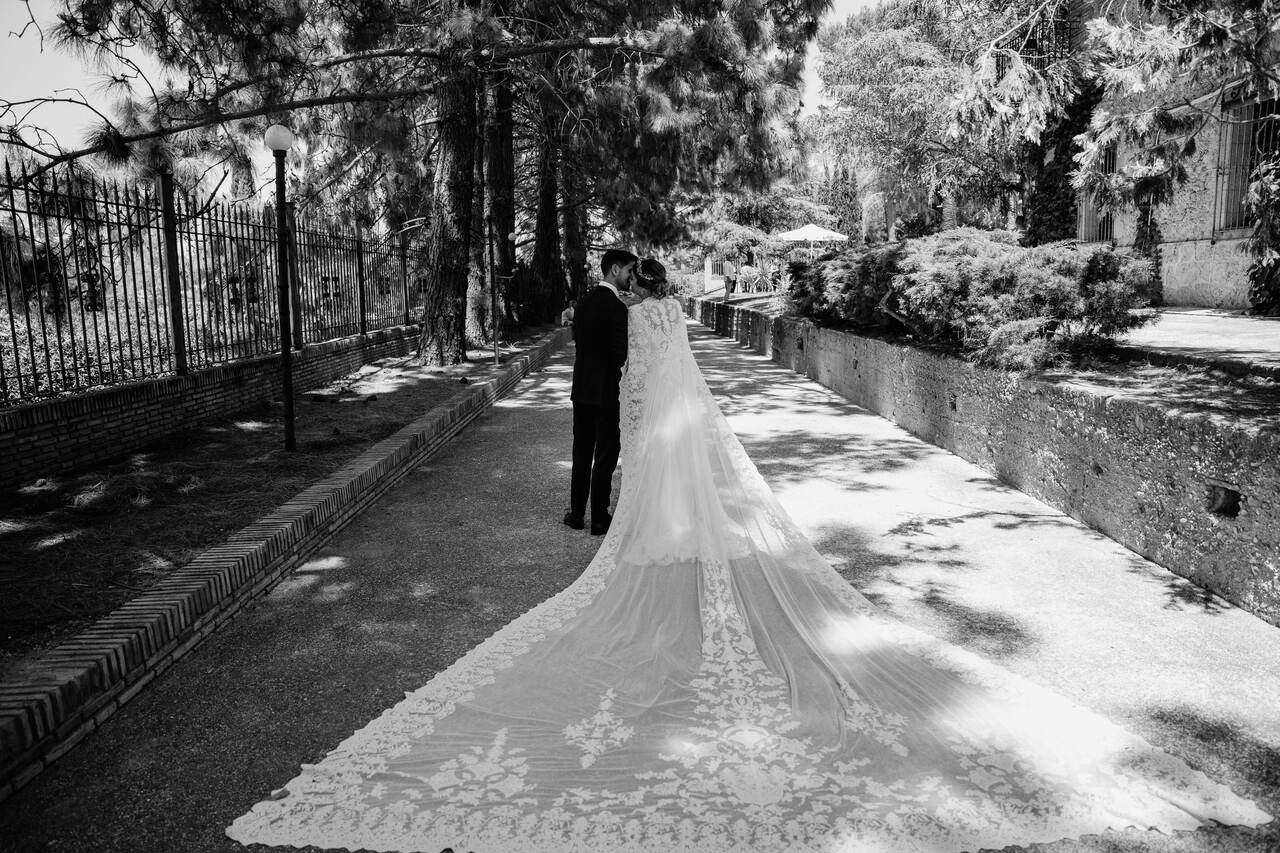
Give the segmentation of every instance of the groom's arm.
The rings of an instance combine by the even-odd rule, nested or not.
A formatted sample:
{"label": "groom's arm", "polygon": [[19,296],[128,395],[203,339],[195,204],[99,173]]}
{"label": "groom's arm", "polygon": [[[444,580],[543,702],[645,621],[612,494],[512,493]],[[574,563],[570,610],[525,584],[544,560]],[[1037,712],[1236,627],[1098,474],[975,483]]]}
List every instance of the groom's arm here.
{"label": "groom's arm", "polygon": [[608,343],[609,360],[611,365],[618,368],[622,367],[627,359],[628,329],[627,330],[628,312],[624,304],[618,303],[617,310],[610,311]]}

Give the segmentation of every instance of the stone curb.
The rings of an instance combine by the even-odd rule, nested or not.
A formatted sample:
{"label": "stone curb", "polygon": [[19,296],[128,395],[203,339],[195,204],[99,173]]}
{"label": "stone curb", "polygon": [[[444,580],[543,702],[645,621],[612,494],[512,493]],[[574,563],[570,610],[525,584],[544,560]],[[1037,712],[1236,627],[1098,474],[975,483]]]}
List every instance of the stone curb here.
{"label": "stone curb", "polygon": [[30,676],[0,684],[0,803],[65,753],[252,600],[265,593],[406,474],[507,393],[529,373],[540,367],[570,339],[568,329],[555,329],[547,339],[517,357],[488,380],[474,384],[379,443],[266,516],[233,534],[225,543],[209,549],[151,589],[101,619],[79,635],[42,656]]}
{"label": "stone curb", "polygon": [[1273,381],[1280,381],[1280,367],[1256,363],[1243,359],[1224,356],[1209,356],[1172,351],[1159,348],[1127,344],[1115,344],[1112,351],[1119,356],[1130,362],[1144,362],[1158,366],[1180,366],[1197,367],[1218,370],[1238,378],[1249,377],[1257,377]]}

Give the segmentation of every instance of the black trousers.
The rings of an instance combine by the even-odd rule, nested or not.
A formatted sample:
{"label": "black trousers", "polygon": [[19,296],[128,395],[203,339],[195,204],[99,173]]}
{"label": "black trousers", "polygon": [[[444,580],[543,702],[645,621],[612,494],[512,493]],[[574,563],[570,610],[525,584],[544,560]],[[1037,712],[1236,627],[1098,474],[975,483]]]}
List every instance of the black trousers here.
{"label": "black trousers", "polygon": [[573,403],[573,432],[570,509],[575,515],[584,516],[590,498],[591,516],[594,521],[602,521],[608,514],[612,478],[617,466],[620,449],[619,404],[614,401],[601,405]]}

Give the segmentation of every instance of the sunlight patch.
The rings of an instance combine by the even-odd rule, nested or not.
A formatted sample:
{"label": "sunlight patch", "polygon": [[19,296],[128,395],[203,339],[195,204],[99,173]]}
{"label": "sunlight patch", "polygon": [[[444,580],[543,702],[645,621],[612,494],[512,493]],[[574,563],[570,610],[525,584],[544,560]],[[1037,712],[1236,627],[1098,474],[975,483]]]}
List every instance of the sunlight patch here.
{"label": "sunlight patch", "polygon": [[322,557],[307,561],[296,569],[295,573],[327,571],[337,569],[345,568],[348,563],[347,558],[337,555]]}
{"label": "sunlight patch", "polygon": [[239,429],[251,432],[263,431],[271,428],[270,424],[260,421],[239,421],[234,424]]}
{"label": "sunlight patch", "polygon": [[31,529],[34,525],[28,522],[11,519],[0,519],[0,535],[16,533]]}
{"label": "sunlight patch", "polygon": [[54,547],[81,536],[83,531],[77,530],[58,533],[44,538],[31,545],[31,549],[35,551],[43,550]]}
{"label": "sunlight patch", "polygon": [[827,649],[836,653],[848,653],[855,652],[864,653],[890,645],[890,640],[871,617],[861,616],[851,616],[831,623],[823,635],[824,644]]}
{"label": "sunlight patch", "polygon": [[50,478],[41,478],[29,485],[18,488],[18,492],[25,495],[36,495],[56,491],[60,488],[60,484],[58,480]]}
{"label": "sunlight patch", "polygon": [[427,582],[418,582],[411,585],[410,590],[410,596],[414,598],[427,598],[435,595],[438,590],[435,586]]}
{"label": "sunlight patch", "polygon": [[74,495],[70,500],[70,504],[77,509],[87,508],[101,502],[107,492],[107,480],[100,480]]}
{"label": "sunlight patch", "polygon": [[281,581],[269,595],[274,598],[288,598],[293,597],[319,583],[319,577],[312,575],[289,577]]}
{"label": "sunlight patch", "polygon": [[325,602],[336,602],[346,598],[355,586],[354,582],[340,582],[323,585],[318,591],[317,596],[318,600]]}

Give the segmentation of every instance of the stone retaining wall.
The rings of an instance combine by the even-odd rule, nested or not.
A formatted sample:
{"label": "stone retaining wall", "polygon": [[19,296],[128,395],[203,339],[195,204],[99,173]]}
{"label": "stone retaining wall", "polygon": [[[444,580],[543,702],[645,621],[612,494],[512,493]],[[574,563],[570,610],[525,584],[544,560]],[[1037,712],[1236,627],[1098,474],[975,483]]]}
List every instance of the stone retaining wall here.
{"label": "stone retaining wall", "polygon": [[996,474],[1005,482],[1079,520],[1152,561],[1275,624],[1280,621],[1280,429],[1245,429],[1222,417],[1188,413],[1148,402],[1071,385],[1018,377],[974,365],[954,356],[817,326],[805,320],[772,317],[750,310],[691,298],[687,304],[688,315],[905,428],[912,433]]}
{"label": "stone retaining wall", "polygon": [[[206,369],[183,376],[171,376],[101,389],[84,394],[0,410],[0,484],[0,493],[39,479],[103,462],[209,419],[237,412],[280,396],[279,355],[269,355]],[[382,357],[408,354],[417,345],[417,325],[390,328],[304,347],[293,354],[294,388],[299,392],[318,387]]]}

